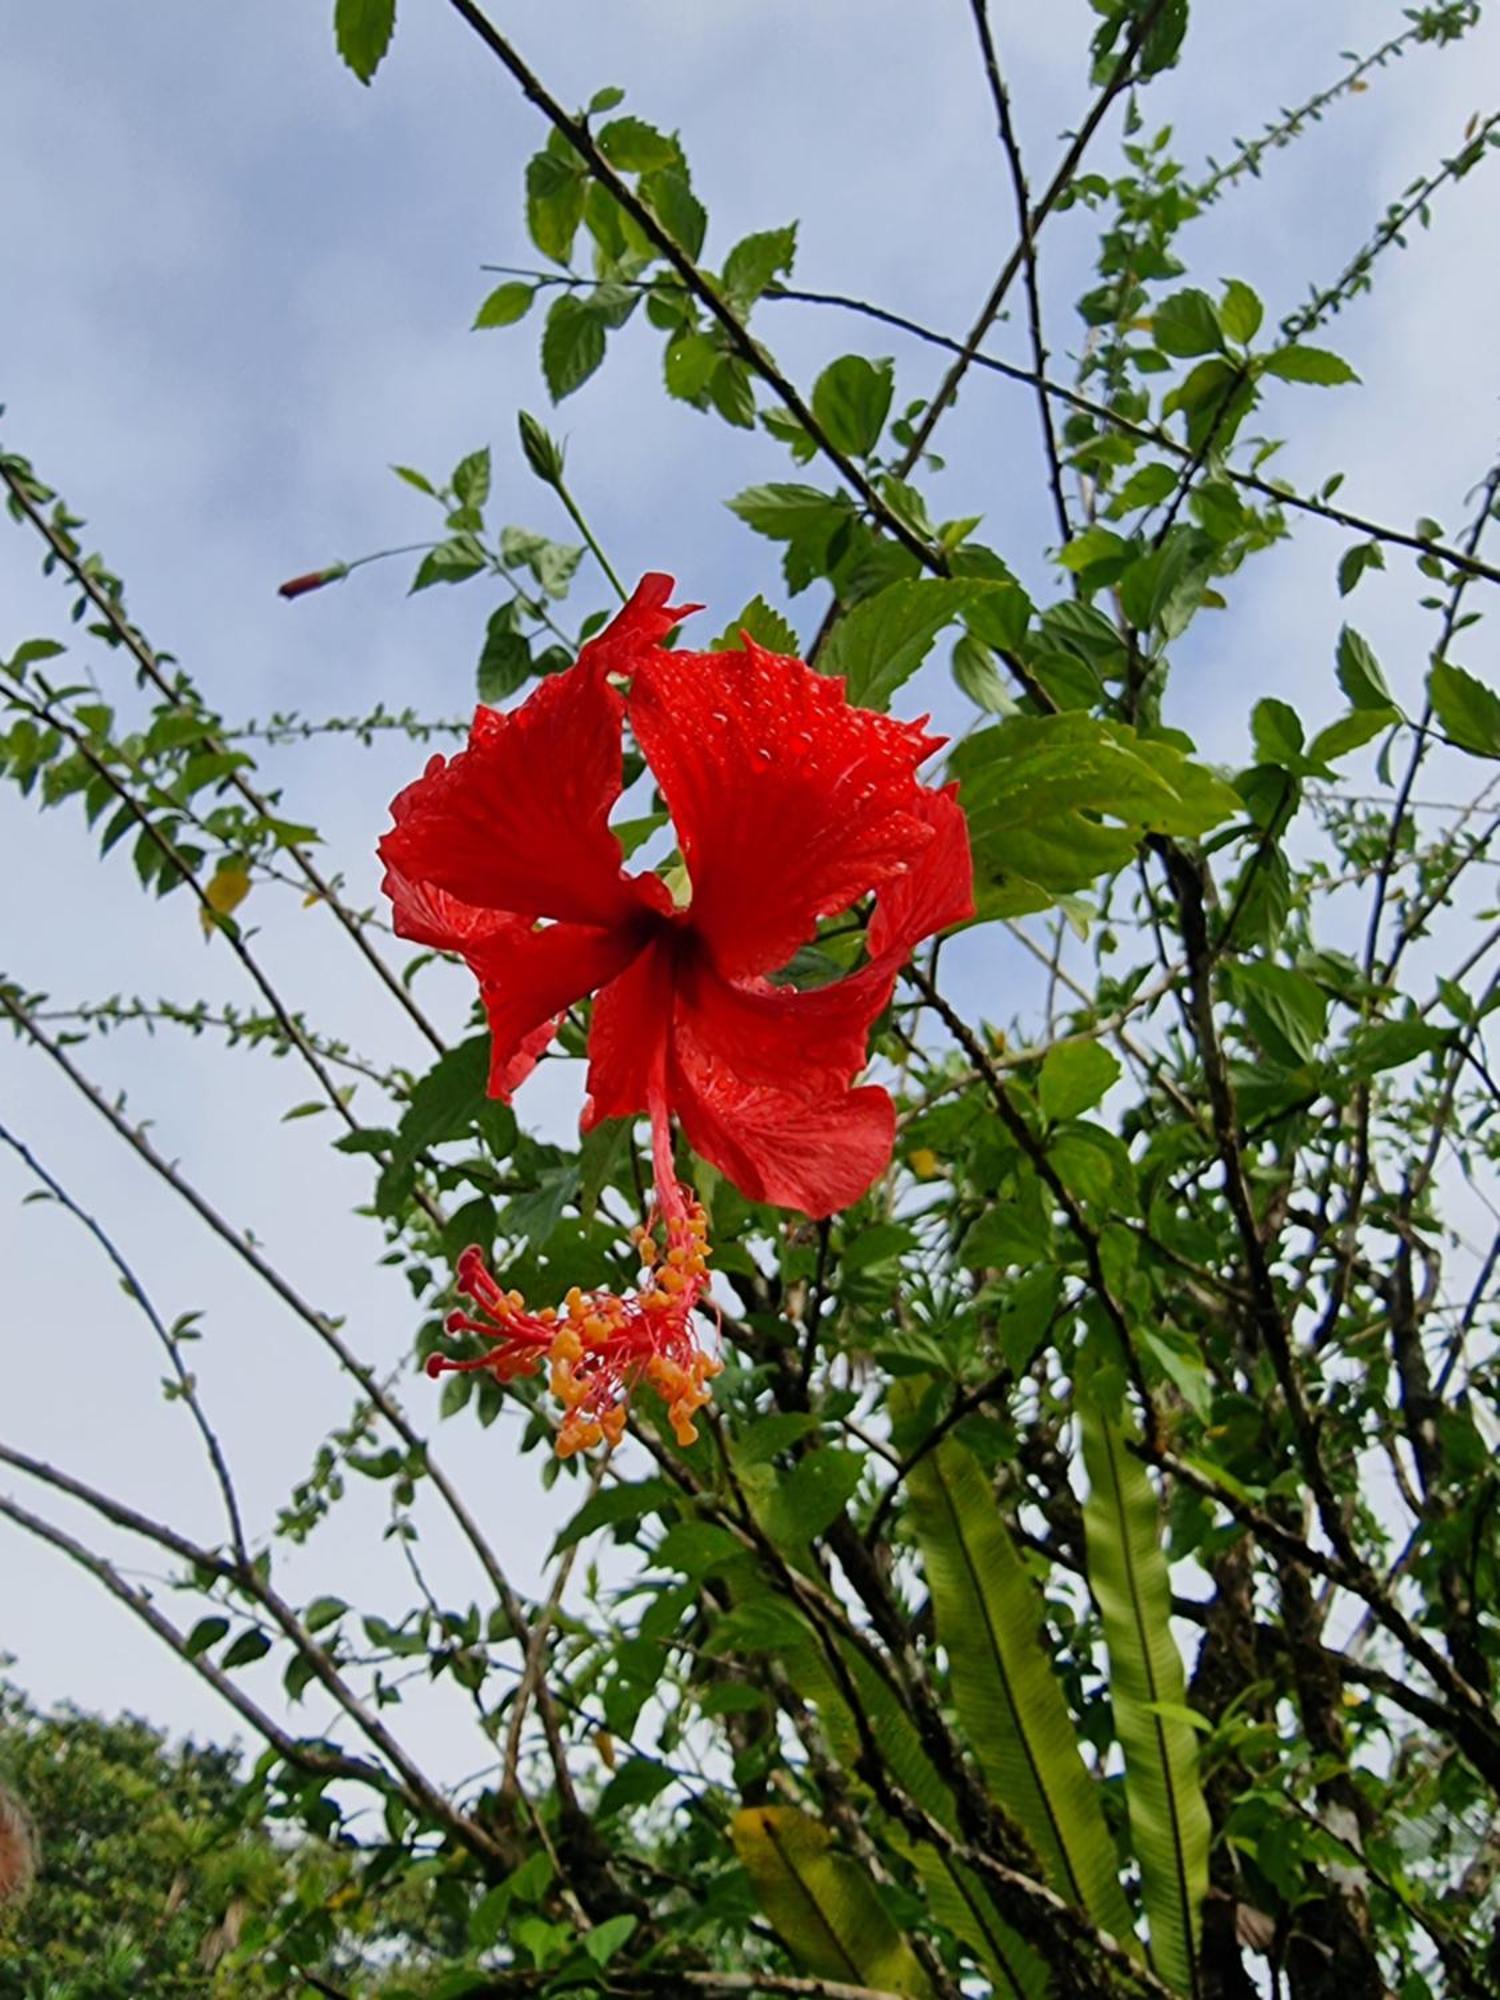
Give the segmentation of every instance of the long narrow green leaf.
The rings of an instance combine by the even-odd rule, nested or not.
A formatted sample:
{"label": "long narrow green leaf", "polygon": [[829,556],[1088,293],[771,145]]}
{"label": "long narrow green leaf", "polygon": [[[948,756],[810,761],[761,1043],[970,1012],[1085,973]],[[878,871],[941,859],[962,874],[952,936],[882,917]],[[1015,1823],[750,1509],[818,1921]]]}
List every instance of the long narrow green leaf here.
{"label": "long narrow green leaf", "polygon": [[[931,1842],[899,1840],[927,1887],[933,1917],[972,1951],[992,1981],[998,2000],[1040,2000],[1052,1984],[1044,1959],[1002,1919],[974,1873],[948,1858]],[[864,1656],[852,1647],[842,1647],[843,1664],[868,1725],[878,1741],[889,1774],[907,1795],[951,1832],[957,1825],[955,1802],[923,1746],[909,1711]],[[860,1756],[860,1736],[848,1703],[810,1631],[806,1646],[786,1655],[800,1693],[816,1707],[824,1731],[839,1760],[853,1772]]]}
{"label": "long narrow green leaf", "polygon": [[1170,1630],[1171,1600],[1168,1568],[1161,1544],[1157,1500],[1144,1468],[1128,1449],[1127,1434],[1119,1421],[1084,1401],[1080,1405],[1083,1452],[1091,1489],[1085,1512],[1089,1580],[1103,1617],[1115,1723],[1126,1761],[1126,1791],[1133,1849],[1140,1867],[1153,1966],[1164,1980],[1185,1994],[1198,1993],[1201,1908],[1208,1885],[1210,1822],[1199,1780],[1197,1750],[1192,1728],[1176,1713],[1186,1702],[1184,1667]]}
{"label": "long narrow green leaf", "polygon": [[895,1928],[875,1884],[851,1860],[835,1851],[829,1834],[819,1823],[792,1806],[749,1808],[737,1814],[731,1830],[735,1848],[754,1885],[762,1909],[791,1954],[816,1976],[872,1986],[919,2000],[930,2000],[932,1988],[907,1939]]}
{"label": "long narrow green leaf", "polygon": [[1094,1782],[1083,1761],[1074,1724],[1041,1639],[1042,1608],[1038,1592],[1004,1524],[988,1482],[969,1450],[949,1439],[911,1468],[907,1484],[941,1642],[948,1656],[953,1698],[961,1722],[994,1796],[1031,1836],[1052,1885],[1124,1944],[1133,1934],[1132,1916],[1119,1880],[1118,1860]]}

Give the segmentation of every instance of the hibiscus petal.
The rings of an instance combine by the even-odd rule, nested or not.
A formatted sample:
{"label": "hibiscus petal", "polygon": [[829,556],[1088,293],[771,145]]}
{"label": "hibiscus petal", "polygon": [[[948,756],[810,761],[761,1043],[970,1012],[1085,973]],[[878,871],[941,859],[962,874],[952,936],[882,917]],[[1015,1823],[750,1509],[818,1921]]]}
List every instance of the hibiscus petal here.
{"label": "hibiscus petal", "polygon": [[894,1107],[885,1089],[869,1085],[819,1098],[806,1098],[769,1087],[748,1085],[717,1066],[701,1066],[686,1049],[674,1044],[668,1077],[670,1099],[689,1144],[750,1199],[800,1209],[813,1218],[821,1218],[856,1202],[890,1162],[894,1141]]}
{"label": "hibiscus petal", "polygon": [[825,915],[834,914],[885,881],[935,836],[919,814],[915,769],[941,742],[925,735],[921,724],[906,724],[848,705],[841,681],[749,643],[747,650],[708,654],[654,652],[637,668],[630,696],[630,722],[672,813],[693,887],[692,926],[706,940],[721,971],[730,976],[769,971],[785,964]]}
{"label": "hibiscus petal", "polygon": [[605,1118],[632,1116],[647,1109],[651,1096],[664,1090],[667,1049],[673,1006],[673,956],[670,944],[662,940],[641,952],[596,998],[589,1039],[588,1093],[581,1126],[586,1131]]}
{"label": "hibiscus petal", "polygon": [[480,977],[481,996],[493,1037],[489,1093],[507,1099],[550,1041],[560,1014],[575,1001],[616,978],[641,951],[641,938],[626,929],[605,929],[573,924],[555,924],[542,929],[521,929],[476,951],[471,961]]}
{"label": "hibiscus petal", "polygon": [[868,966],[849,977],[810,991],[772,986],[763,981],[727,981],[703,955],[685,959],[677,985],[672,1037],[690,1068],[726,1072],[748,1087],[771,1087],[791,1097],[823,1099],[845,1087],[865,1063],[870,1028],[890,998],[896,967]]}
{"label": "hibiscus petal", "polygon": [[391,902],[394,928],[400,938],[438,950],[463,955],[471,948],[503,933],[530,928],[525,921],[500,911],[480,909],[464,903],[431,883],[413,881],[394,868],[387,868],[381,887]]}
{"label": "hibiscus petal", "polygon": [[975,915],[972,862],[966,818],[957,800],[958,785],[952,784],[940,790],[921,789],[912,810],[932,831],[933,838],[916,853],[911,866],[882,883],[866,939],[872,961],[893,956],[902,963],[917,943]]}
{"label": "hibiscus petal", "polygon": [[467,748],[448,761],[433,759],[423,776],[392,804],[396,825],[379,844],[386,866],[413,882],[432,885],[469,905],[531,918],[550,917],[603,927],[622,922],[641,907],[644,892],[622,872],[622,850],[606,822],[621,787],[620,700],[601,675],[582,664],[548,679],[514,712],[477,709]]}
{"label": "hibiscus petal", "polygon": [[672,607],[668,602],[676,580],[662,573],[647,573],[615,618],[580,650],[579,663],[600,674],[633,674],[644,657],[658,648],[669,632],[682,620],[703,607],[693,604]]}

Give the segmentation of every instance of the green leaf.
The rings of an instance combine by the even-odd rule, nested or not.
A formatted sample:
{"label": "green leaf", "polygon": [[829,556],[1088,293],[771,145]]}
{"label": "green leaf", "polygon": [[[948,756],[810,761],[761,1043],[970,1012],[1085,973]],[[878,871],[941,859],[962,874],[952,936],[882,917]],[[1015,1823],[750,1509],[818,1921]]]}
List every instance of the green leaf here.
{"label": "green leaf", "polygon": [[889,410],[893,393],[893,364],[888,358],[874,363],[862,355],[851,354],[834,361],[820,375],[811,394],[812,413],[830,440],[847,455],[864,458],[875,450]]}
{"label": "green leaf", "polygon": [[1352,545],[1340,560],[1337,573],[1337,585],[1340,596],[1346,596],[1351,593],[1367,569],[1385,570],[1385,561],[1383,551],[1379,543],[1373,541]]}
{"label": "green leaf", "polygon": [[682,155],[678,142],[644,121],[632,116],[625,116],[604,126],[597,135],[600,149],[613,166],[624,172],[649,173],[655,170],[680,164]]}
{"label": "green leaf", "polygon": [[955,619],[981,587],[966,581],[943,579],[909,579],[896,582],[856,605],[838,621],[818,663],[825,672],[844,675],[851,704],[884,710],[892,695],[922,663],[940,631]]}
{"label": "green leaf", "polygon": [[1075,1039],[1053,1045],[1043,1060],[1038,1089],[1042,1111],[1049,1121],[1058,1122],[1077,1116],[1099,1102],[1117,1080],[1122,1070],[1118,1059],[1094,1039]]}
{"label": "green leaf", "polygon": [[649,1478],[644,1480],[606,1487],[586,1500],[557,1536],[551,1553],[554,1557],[603,1527],[637,1523],[652,1514],[673,1512],[681,1491],[664,1478]]}
{"label": "green leaf", "polygon": [[693,194],[687,174],[678,167],[665,167],[642,177],[638,185],[640,194],[649,205],[667,234],[691,259],[696,259],[701,251],[707,225],[706,212]]}
{"label": "green leaf", "polygon": [[463,536],[443,543],[428,551],[418,568],[410,588],[412,594],[439,583],[450,584],[461,583],[481,572],[486,566],[485,554],[472,537]]}
{"label": "green leaf", "polygon": [[1287,381],[1320,385],[1339,385],[1358,382],[1360,378],[1346,361],[1329,351],[1301,345],[1294,345],[1274,351],[1263,359],[1262,366],[1265,372]]}
{"label": "green leaf", "polygon": [[514,607],[507,603],[490,616],[477,672],[477,691],[479,700],[488,705],[496,705],[518,690],[531,673],[533,664],[529,643],[514,629]]}
{"label": "green leaf", "polygon": [[580,387],[599,367],[605,356],[606,336],[602,322],[588,306],[571,294],[560,294],[549,310],[543,334],[541,353],[543,374],[554,403],[560,401]]}
{"label": "green leaf", "polygon": [[1165,299],[1155,309],[1152,320],[1152,336],[1155,344],[1162,352],[1178,357],[1198,357],[1223,351],[1224,339],[1217,310],[1208,294],[1196,288],[1187,288]]}
{"label": "green leaf", "polygon": [[574,239],[583,217],[586,181],[578,160],[565,159],[545,150],[531,157],[526,172],[526,209],[528,230],[538,249],[555,262],[566,265],[570,258]]}
{"label": "green leaf", "polygon": [[1252,737],[1257,761],[1297,771],[1303,764],[1304,732],[1300,718],[1290,705],[1276,697],[1263,697],[1252,710]]}
{"label": "green leaf", "polygon": [[242,1632],[231,1644],[220,1658],[219,1665],[226,1670],[249,1664],[265,1656],[271,1649],[271,1640],[257,1628],[251,1627]]}
{"label": "green leaf", "polygon": [[447,1051],[414,1087],[397,1131],[396,1153],[408,1161],[435,1144],[467,1135],[477,1114],[486,1104],[490,1054],[488,1035],[478,1035]]}
{"label": "green leaf", "polygon": [[473,323],[473,330],[500,328],[518,322],[529,312],[536,295],[535,286],[519,281],[508,281],[498,286],[488,295],[479,308]]}
{"label": "green leaf", "polygon": [[1328,998],[1322,988],[1304,974],[1267,960],[1253,960],[1231,966],[1229,979],[1252,1034],[1271,1057],[1291,1068],[1314,1058],[1326,1033]]}
{"label": "green leaf", "polygon": [[[1045,1962],[1002,1921],[974,1873],[949,1860],[935,1845],[919,1841],[912,1856],[938,1922],[971,1947],[994,1981],[997,2000],[1043,2000],[1051,1985]],[[957,1830],[954,1799],[925,1751],[910,1713],[865,1656],[848,1645],[840,1645],[844,1667],[889,1770],[903,1790],[942,1826]],[[821,1647],[799,1620],[776,1649],[782,1652],[795,1684],[816,1707],[836,1754],[848,1770],[858,1769],[863,1741],[841,1686],[831,1671]]]}
{"label": "green leaf", "polygon": [[1005,715],[1015,713],[1017,705],[1010,693],[989,648],[966,631],[955,643],[952,658],[952,669],[955,682],[971,701],[990,714]]}
{"label": "green leaf", "polygon": [[1048,717],[1012,717],[965,740],[950,757],[950,768],[961,780],[985,919],[1040,910],[1129,863],[1148,832],[1196,838],[1243,809],[1233,789],[1166,739],[1139,737],[1128,727],[1072,712]]}
{"label": "green leaf", "polygon": [[1242,280],[1232,279],[1227,282],[1224,298],[1219,309],[1219,321],[1229,338],[1243,345],[1252,341],[1263,320],[1263,307],[1258,295]]}
{"label": "green leaf", "polygon": [[1346,1052],[1350,1069],[1355,1076],[1367,1078],[1382,1071],[1399,1067],[1448,1045],[1452,1039],[1451,1033],[1417,1018],[1362,1025],[1350,1038]]}
{"label": "green leaf", "polygon": [[744,238],[731,250],[725,262],[722,277],[723,290],[731,302],[742,310],[755,302],[778,276],[791,273],[795,254],[796,223],[783,228],[755,233]]}
{"label": "green leaf", "polygon": [[1181,1993],[1197,1992],[1202,1903],[1207,1892],[1210,1824],[1199,1777],[1194,1730],[1170,1712],[1186,1705],[1185,1674],[1171,1631],[1171,1589],[1160,1537],[1157,1500],[1143,1466],[1129,1453],[1127,1435],[1119,1419],[1105,1414],[1086,1396],[1079,1399],[1082,1448],[1090,1485],[1084,1520],[1090,1585],[1099,1605],[1110,1663],[1109,1687],[1118,1736],[1126,1759],[1126,1805],[1150,1931],[1150,1956],[1157,1973]]}
{"label": "green leaf", "polygon": [[188,1635],[185,1644],[186,1657],[192,1659],[219,1642],[229,1631],[229,1621],[222,1616],[210,1615],[198,1620]]}
{"label": "green leaf", "polygon": [[450,483],[453,491],[461,506],[482,509],[489,496],[491,481],[491,454],[487,446],[465,456],[455,468]]}
{"label": "green leaf", "polygon": [[709,651],[744,650],[744,634],[767,650],[783,656],[800,657],[798,636],[786,619],[768,605],[763,597],[755,596],[710,646]]}
{"label": "green leaf", "polygon": [[638,1919],[634,1914],[626,1912],[603,1920],[584,1933],[582,1941],[586,1955],[597,1966],[604,1967],[628,1940],[637,1927]]}
{"label": "green leaf", "polygon": [[1500,757],[1500,699],[1491,688],[1463,669],[1442,659],[1433,664],[1428,681],[1428,695],[1443,735],[1460,748],[1487,758]]}
{"label": "green leaf", "polygon": [[309,1603],[303,1614],[302,1622],[309,1632],[316,1633],[337,1621],[349,1607],[346,1601],[336,1596],[322,1596]]}
{"label": "green leaf", "polygon": [[992,1793],[1029,1834],[1053,1886],[1120,1940],[1128,1937],[1132,1926],[1098,1792],[1082,1758],[1074,1725],[1042,1640],[1042,1606],[1039,1593],[1000,1516],[993,1493],[977,1461],[966,1448],[950,1438],[917,1462],[908,1474],[907,1490],[941,1644],[949,1659],[952,1700]]}
{"label": "green leaf", "polygon": [[863,1474],[864,1460],[860,1453],[824,1446],[801,1457],[792,1471],[772,1488],[764,1512],[764,1526],[779,1546],[790,1551],[800,1550],[829,1527],[853,1496]]}
{"label": "green leaf", "polygon": [[1394,699],[1375,655],[1366,640],[1354,629],[1346,625],[1341,629],[1337,646],[1337,680],[1354,709],[1390,710],[1394,704]]}
{"label": "green leaf", "polygon": [[334,29],[338,53],[364,84],[370,83],[391,41],[395,24],[396,0],[335,0]]}
{"label": "green leaf", "polygon": [[835,536],[846,530],[855,518],[851,503],[843,496],[791,481],[748,487],[727,503],[731,510],[756,532],[787,544],[784,568],[793,591],[801,589],[826,570],[830,546]]}
{"label": "green leaf", "polygon": [[1328,766],[1366,744],[1401,721],[1400,712],[1393,707],[1386,710],[1356,708],[1320,731],[1308,747],[1309,762]]}
{"label": "green leaf", "polygon": [[831,1836],[815,1821],[791,1805],[746,1808],[735,1815],[731,1831],[736,1852],[750,1879],[763,1912],[794,1959],[812,1975],[927,2000],[932,1990],[918,1959],[889,1916],[886,1896],[855,1863],[834,1850]]}
{"label": "green leaf", "polygon": [[678,399],[702,406],[706,401],[710,382],[724,356],[721,346],[710,332],[688,329],[669,342],[664,354],[664,381],[669,394]]}

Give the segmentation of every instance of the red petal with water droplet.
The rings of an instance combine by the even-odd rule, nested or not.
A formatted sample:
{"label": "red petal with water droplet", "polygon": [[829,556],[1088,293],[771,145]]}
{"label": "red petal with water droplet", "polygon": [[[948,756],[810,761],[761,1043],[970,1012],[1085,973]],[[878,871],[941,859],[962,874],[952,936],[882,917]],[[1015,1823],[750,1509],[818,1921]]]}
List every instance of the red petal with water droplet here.
{"label": "red petal with water droplet", "polygon": [[820,918],[840,912],[909,864],[934,835],[917,813],[916,767],[941,744],[922,729],[847,704],[842,682],[751,644],[745,651],[699,654],[656,652],[637,669],[630,697],[630,723],[658,781],[676,826],[692,885],[691,921],[722,972],[731,977],[777,970],[812,936]]}
{"label": "red petal with water droplet", "polygon": [[544,681],[520,707],[508,714],[477,709],[467,748],[446,762],[438,758],[392,805],[396,826],[379,844],[385,863],[412,882],[434,886],[468,905],[530,918],[549,917],[604,927],[625,921],[656,894],[623,873],[620,845],[606,824],[621,783],[620,699],[598,673],[579,665]]}

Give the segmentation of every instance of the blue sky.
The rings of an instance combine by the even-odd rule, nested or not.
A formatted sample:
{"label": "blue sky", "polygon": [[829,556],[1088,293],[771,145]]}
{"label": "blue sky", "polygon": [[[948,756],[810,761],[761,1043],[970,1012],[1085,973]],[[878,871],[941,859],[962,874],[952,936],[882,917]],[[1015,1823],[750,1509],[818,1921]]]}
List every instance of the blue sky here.
{"label": "blue sky", "polygon": [[[386,472],[392,460],[438,470],[492,441],[501,517],[567,535],[511,444],[517,404],[547,413],[534,359],[537,327],[470,335],[485,261],[529,263],[519,188],[541,122],[440,0],[404,0],[394,50],[369,91],[338,64],[323,6],[73,3],[0,11],[8,90],[0,137],[0,265],[8,307],[0,334],[0,437],[66,494],[128,586],[133,614],[228,714],[465,708],[488,603],[474,587],[407,598],[405,565],[381,567],[291,608],[274,596],[286,574],[428,532],[425,505]],[[636,113],[680,130],[712,219],[711,258],[747,231],[799,219],[798,277],[962,331],[1011,243],[1011,201],[961,0],[514,0],[505,28],[564,100],[617,82]],[[1329,334],[1365,382],[1335,396],[1286,387],[1264,422],[1298,429],[1285,469],[1307,486],[1342,468],[1349,505],[1406,523],[1421,510],[1456,528],[1495,442],[1493,165],[1445,195],[1425,231]],[[96,1073],[321,1305],[345,1313],[360,1351],[394,1365],[411,1339],[412,1305],[354,1216],[364,1173],[327,1149],[326,1121],[277,1122],[307,1092],[288,1065],[131,1029],[91,1050]],[[264,1523],[350,1400],[270,1302],[224,1260],[36,1057],[0,1042],[3,1115],[127,1247],[165,1312],[207,1309],[200,1374],[244,1473],[248,1511]],[[0,1154],[0,1222],[9,1300],[0,1434],[211,1535],[211,1492],[179,1413],[162,1406],[147,1336],[72,1223],[21,1201],[27,1178]],[[1184,241],[1198,281],[1245,277],[1278,316],[1347,261],[1390,198],[1448,151],[1500,86],[1500,34],[1491,20],[1453,54],[1411,54],[1197,224]],[[569,477],[621,571],[671,568],[717,630],[756,591],[779,596],[777,559],[719,504],[742,484],[789,475],[776,445],[714,424],[659,393],[660,337],[633,325],[600,375],[547,422],[569,437]],[[249,1004],[226,951],[203,943],[186,898],[144,903],[123,852],[102,869],[71,814],[38,815],[1,793],[3,968],[56,998],[205,993]],[[1215,757],[1241,754],[1252,695],[1294,689],[1320,720],[1332,715],[1338,534],[1314,528],[1254,566],[1222,621],[1203,621],[1183,659],[1177,714]],[[1334,76],[1342,48],[1368,48],[1403,24],[1393,4],[1199,4],[1189,68],[1147,94],[1146,130],[1168,121],[1190,166]],[[32,1691],[225,1733],[227,1716],[83,1579],[7,1532],[1,1641]],[[1037,581],[1049,535],[1030,398],[1005,384],[973,379],[944,434],[943,514],[984,513],[987,539]],[[397,741],[366,754],[339,742],[284,751],[273,766],[293,817],[318,821],[357,901],[373,899],[385,803],[422,754]],[[375,1054],[416,1062],[421,1052],[324,917],[259,893],[245,911],[297,1005]],[[1033,181],[1040,184],[1087,95],[1082,0],[995,8]],[[441,1442],[524,1585],[534,1581],[555,1514],[501,1423],[489,1434],[453,1424]],[[371,1490],[287,1566],[289,1590],[337,1589],[341,1563],[369,1563],[360,1601],[391,1612],[408,1600]],[[923,394],[941,371],[934,357],[850,322],[781,305],[759,327],[802,383],[846,347],[897,354],[899,394]],[[16,529],[0,537],[0,644],[65,630],[64,602]],[[1400,564],[1362,588],[1357,609],[1399,687],[1417,686],[1427,635]],[[1071,309],[1093,251],[1086,215],[1049,227],[1043,263],[1053,349],[1077,348]],[[1023,959],[992,939],[970,945],[964,975],[976,1006],[1002,1020],[1035,1004]],[[433,1709],[412,1722],[451,1770],[475,1761],[458,1727]],[[524,1102],[528,1116],[561,1125],[576,1081],[554,1068]],[[478,1587],[436,1529],[430,1554],[442,1594],[461,1603]],[[81,642],[75,658],[129,705],[120,662]],[[465,991],[430,973],[432,1007],[457,1026]],[[568,608],[574,619],[608,599],[586,567]],[[914,696],[957,715],[939,662]],[[822,611],[806,597],[789,607],[807,638]],[[1021,354],[1021,328],[1006,326],[996,351]],[[416,1381],[405,1398],[426,1419],[430,1393]]]}

